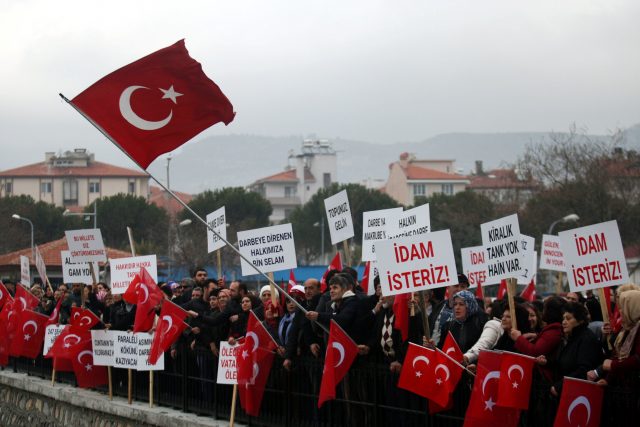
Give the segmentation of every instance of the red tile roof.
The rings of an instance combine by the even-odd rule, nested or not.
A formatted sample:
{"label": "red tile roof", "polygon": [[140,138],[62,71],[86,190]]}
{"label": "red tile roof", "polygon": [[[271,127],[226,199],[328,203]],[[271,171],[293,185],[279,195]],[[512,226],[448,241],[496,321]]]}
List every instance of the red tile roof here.
{"label": "red tile roof", "polygon": [[42,162],[7,170],[0,172],[0,177],[32,177],[47,176],[45,177],[58,176],[103,177],[141,177],[148,176],[144,173],[139,171],[111,165],[106,163],[91,161],[87,167],[66,167],[52,166],[46,162]]}
{"label": "red tile roof", "polygon": [[519,179],[513,169],[494,169],[482,175],[478,175],[471,178],[471,182],[468,188],[473,189],[499,189],[530,188],[535,188],[539,186],[538,182],[532,179],[525,180]]}
{"label": "red tile roof", "polygon": [[[161,208],[165,209],[170,215],[175,216],[185,208],[174,198],[170,196],[167,199],[167,193],[159,187],[155,186],[150,186],[150,192],[149,203],[152,203]],[[185,203],[188,204],[193,199],[193,195],[186,193],[176,191],[172,191]]]}
{"label": "red tile roof", "polygon": [[[295,169],[289,169],[267,177],[258,180],[253,183],[256,184],[267,182],[297,182],[296,171]],[[315,178],[308,169],[305,168],[305,182],[315,182]]]}
{"label": "red tile roof", "polygon": [[[60,251],[68,250],[68,247],[66,237],[61,238],[61,239],[45,243],[37,246],[44,260],[46,266],[61,267],[62,263]],[[34,265],[31,248],[24,249],[1,255],[0,256],[0,266],[20,266],[20,255],[28,256],[32,265]],[[107,247],[106,249],[108,258],[119,258],[130,257],[132,253]]]}
{"label": "red tile roof", "polygon": [[408,180],[450,180],[463,181],[468,180],[468,177],[461,175],[452,174],[439,171],[432,169],[410,165],[409,164],[406,168],[402,168]]}
{"label": "red tile roof", "polygon": [[633,245],[624,248],[624,254],[626,259],[640,258],[640,245]]}

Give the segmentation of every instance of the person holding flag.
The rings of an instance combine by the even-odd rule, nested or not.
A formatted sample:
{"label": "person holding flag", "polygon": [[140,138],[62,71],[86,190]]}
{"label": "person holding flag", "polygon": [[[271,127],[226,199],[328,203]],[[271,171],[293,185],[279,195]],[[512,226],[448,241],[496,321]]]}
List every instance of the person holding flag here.
{"label": "person holding flag", "polygon": [[455,340],[463,353],[469,350],[478,340],[482,333],[484,325],[487,321],[487,315],[480,308],[474,294],[467,290],[463,290],[456,293],[453,298],[454,303],[453,308],[453,317],[444,325],[437,348],[443,348],[444,342],[450,330]]}

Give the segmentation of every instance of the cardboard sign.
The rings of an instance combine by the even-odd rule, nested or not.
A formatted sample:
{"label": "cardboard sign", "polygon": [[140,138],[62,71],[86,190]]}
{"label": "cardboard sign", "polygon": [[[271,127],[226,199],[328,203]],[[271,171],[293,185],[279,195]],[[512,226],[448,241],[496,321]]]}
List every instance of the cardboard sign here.
{"label": "cardboard sign", "polygon": [[35,259],[36,269],[40,278],[42,279],[43,283],[47,283],[47,277],[46,266],[43,257],[42,257],[38,247],[37,245],[35,248]]}
{"label": "cardboard sign", "polygon": [[113,366],[114,362],[114,335],[113,331],[103,330],[91,330],[94,366]]}
{"label": "cardboard sign", "polygon": [[346,189],[324,200],[325,207],[330,233],[332,245],[337,244],[354,236],[353,222]]}
{"label": "cardboard sign", "polygon": [[466,275],[469,280],[470,288],[476,288],[478,284],[482,285],[486,284],[488,274],[486,261],[486,252],[483,246],[476,246],[474,247],[461,248],[461,256],[463,273]]}
{"label": "cardboard sign", "polygon": [[[225,208],[224,206],[206,216],[206,222],[221,236],[225,239],[227,238],[226,229],[226,221]],[[208,253],[210,253],[225,246],[225,242],[221,239],[208,228],[207,229],[207,241]]]}
{"label": "cardboard sign", "polygon": [[146,255],[146,256],[112,259],[110,259],[111,277],[111,290],[112,294],[122,294],[125,292],[134,276],[139,272],[141,267],[144,267],[156,283],[158,282],[157,273],[157,260],[156,255]]}
{"label": "cardboard sign", "polygon": [[150,364],[148,360],[152,342],[153,342],[153,335],[146,333],[137,333],[136,335],[138,338],[138,352],[137,371],[147,371],[164,370],[164,353],[160,355],[158,360],[155,365]]}
{"label": "cardboard sign", "polygon": [[560,248],[560,238],[557,236],[544,234],[543,236],[541,250],[540,263],[539,268],[541,269],[558,271],[562,272],[566,272],[566,267],[562,250]]}
{"label": "cardboard sign", "polygon": [[376,243],[377,259],[380,276],[382,294],[386,296],[419,291],[452,285],[457,283],[457,273],[449,229],[417,236],[385,241]]}
{"label": "cardboard sign", "polygon": [[402,208],[387,209],[365,212],[363,212],[363,221],[362,252],[362,261],[373,261],[376,259],[375,254],[375,241],[384,240],[388,239],[388,231],[395,217],[402,213]]}
{"label": "cardboard sign", "polygon": [[[240,253],[248,259],[254,265],[264,272],[269,272],[293,269],[297,268],[297,262],[292,227],[290,223],[280,225],[238,232],[238,245]],[[242,276],[257,274],[257,270],[241,258]]]}
{"label": "cardboard sign", "polygon": [[624,284],[629,282],[628,272],[617,222],[616,220],[566,231],[559,233],[561,247],[567,267],[567,276],[571,292],[578,292]]}
{"label": "cardboard sign", "polygon": [[114,362],[113,366],[119,368],[133,369],[139,371],[160,370],[164,370],[164,354],[160,357],[155,366],[148,363],[148,356],[152,341],[152,335],[145,333],[134,333],[118,331],[112,331],[113,337]]}
{"label": "cardboard sign", "polygon": [[235,346],[231,346],[227,341],[221,341],[218,361],[217,382],[219,384],[237,384],[236,356],[237,352],[241,346],[237,344]]}
{"label": "cardboard sign", "polygon": [[389,230],[389,238],[393,239],[398,238],[422,235],[430,232],[430,212],[428,203],[403,212],[398,212],[391,222]]}
{"label": "cardboard sign", "polygon": [[106,262],[107,257],[100,229],[83,229],[79,230],[68,230],[64,232],[66,236],[71,258],[72,258],[74,262]]}
{"label": "cardboard sign", "polygon": [[21,272],[21,277],[20,281],[23,285],[28,287],[31,285],[30,272],[30,267],[29,258],[26,256],[22,256],[21,254],[20,258]]}
{"label": "cardboard sign", "polygon": [[49,351],[56,339],[61,333],[65,326],[66,325],[48,325],[45,329],[44,343],[43,348],[43,355],[46,355]]}
{"label": "cardboard sign", "polygon": [[[87,262],[77,263],[73,262],[69,251],[61,251],[63,278],[64,283],[82,283],[90,285],[94,283],[94,279],[91,273],[91,270]],[[93,266],[96,277],[98,273],[98,263],[94,261]]]}
{"label": "cardboard sign", "polygon": [[521,249],[521,243],[518,219],[517,215],[514,214],[503,218],[482,224],[481,225],[481,230],[483,245],[487,254],[486,259],[488,276],[487,279],[488,283],[494,283],[506,278],[516,278],[524,273],[523,266],[523,255]]}
{"label": "cardboard sign", "polygon": [[534,251],[535,245],[535,238],[521,234],[520,237],[523,271],[521,275],[517,277],[517,284],[522,284],[527,285],[536,274],[537,272],[537,252]]}

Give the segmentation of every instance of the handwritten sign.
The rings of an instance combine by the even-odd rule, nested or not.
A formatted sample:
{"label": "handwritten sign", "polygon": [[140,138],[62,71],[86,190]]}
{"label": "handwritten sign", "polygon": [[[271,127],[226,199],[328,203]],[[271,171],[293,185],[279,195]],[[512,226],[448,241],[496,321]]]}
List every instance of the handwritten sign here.
{"label": "handwritten sign", "polygon": [[93,361],[95,366],[114,366],[114,331],[102,330],[91,330],[93,354]]}
{"label": "handwritten sign", "polygon": [[560,238],[557,236],[543,234],[539,269],[559,271],[562,272],[566,272],[566,267],[562,250],[560,248]]}
{"label": "handwritten sign", "polygon": [[365,212],[363,214],[362,257],[362,261],[373,261],[376,259],[375,254],[375,241],[386,240],[388,237],[388,231],[394,218],[402,212],[402,208],[387,209]]}
{"label": "handwritten sign", "polygon": [[107,257],[100,229],[82,229],[80,230],[69,230],[65,231],[71,259],[75,262],[105,262]]}
{"label": "handwritten sign", "polygon": [[561,247],[567,266],[567,276],[571,292],[577,292],[624,284],[629,282],[628,272],[617,222],[615,220],[598,224],[565,231],[559,233]]}
{"label": "handwritten sign", "polygon": [[264,272],[268,272],[292,269],[297,268],[297,262],[292,227],[290,223],[280,225],[238,232],[238,246],[241,254],[250,260],[250,264],[241,259],[242,275],[252,275],[258,273],[251,265],[252,264],[260,269]]}
{"label": "handwritten sign", "polygon": [[354,236],[353,222],[346,189],[324,200],[325,207],[330,233],[332,245],[337,244]]}
{"label": "handwritten sign", "polygon": [[159,370],[164,370],[164,355],[161,356],[155,365],[148,364],[148,356],[152,341],[152,335],[147,333],[135,333],[116,331],[112,331],[113,335],[114,367],[121,368],[132,369],[140,371]]}
{"label": "handwritten sign", "polygon": [[404,237],[410,237],[424,234],[430,232],[430,215],[429,204],[425,204],[403,212],[398,212],[393,219],[390,225],[389,236],[392,239]]}
{"label": "handwritten sign", "polygon": [[476,288],[478,284],[482,285],[486,284],[488,274],[486,261],[486,252],[483,246],[477,246],[473,247],[461,248],[461,256],[463,272],[469,280],[470,288]]}
{"label": "handwritten sign", "polygon": [[221,341],[218,361],[217,382],[219,384],[237,384],[236,356],[237,352],[241,347],[240,345],[231,346],[227,341]]}
{"label": "handwritten sign", "polygon": [[21,277],[20,281],[23,285],[28,287],[31,285],[30,272],[30,267],[29,258],[26,256],[22,256],[21,254],[20,258],[21,272]]}
{"label": "handwritten sign", "polygon": [[[206,221],[208,225],[216,231],[216,233],[226,240],[227,236],[226,231],[226,221],[225,208],[224,206],[206,216]],[[208,228],[207,229],[207,241],[208,253],[210,253],[225,246],[225,242]]]}
{"label": "handwritten sign", "polygon": [[521,234],[520,239],[522,259],[521,264],[523,268],[522,274],[517,277],[517,284],[523,284],[527,285],[536,274],[537,272],[537,252],[534,250],[535,246],[535,238]]}
{"label": "handwritten sign", "polygon": [[148,360],[152,342],[153,342],[153,335],[148,333],[136,333],[138,340],[138,352],[137,371],[147,371],[164,370],[164,353],[160,355],[158,360],[155,365],[150,364]]}
{"label": "handwritten sign", "polygon": [[48,325],[45,329],[44,343],[43,348],[43,355],[46,355],[49,351],[56,339],[62,332],[65,326],[66,325]]}
{"label": "handwritten sign", "polygon": [[[69,251],[61,251],[63,278],[64,283],[82,283],[90,285],[94,283],[94,281],[88,262],[83,262],[75,263],[72,259]],[[98,263],[94,261],[93,266],[96,276],[98,273]]]}
{"label": "handwritten sign", "polygon": [[376,243],[377,259],[380,276],[382,293],[386,296],[419,291],[452,285],[457,283],[457,273],[449,229],[411,237],[383,241]]}
{"label": "handwritten sign", "polygon": [[125,292],[134,276],[139,272],[141,267],[144,267],[157,284],[157,260],[156,255],[145,255],[147,256],[110,259],[111,273],[111,290],[112,294],[122,294]]}
{"label": "handwritten sign", "polygon": [[44,283],[46,283],[47,279],[46,265],[42,256],[39,250],[38,246],[36,246],[35,249],[35,261],[36,269],[39,275],[43,282]]}
{"label": "handwritten sign", "polygon": [[523,255],[521,251],[521,243],[518,216],[514,214],[503,218],[482,224],[481,225],[481,230],[483,245],[487,254],[486,260],[488,276],[487,279],[488,283],[494,283],[502,279],[512,278],[516,278],[523,273]]}

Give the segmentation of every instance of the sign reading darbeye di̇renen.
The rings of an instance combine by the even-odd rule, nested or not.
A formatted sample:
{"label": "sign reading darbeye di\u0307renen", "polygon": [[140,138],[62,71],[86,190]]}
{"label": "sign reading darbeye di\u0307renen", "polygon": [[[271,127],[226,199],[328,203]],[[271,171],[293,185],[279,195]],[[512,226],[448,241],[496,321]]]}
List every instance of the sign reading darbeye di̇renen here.
{"label": "sign reading darbeye di\u0307renen", "polygon": [[515,214],[509,216],[482,224],[481,225],[481,230],[483,245],[487,254],[486,259],[488,276],[487,279],[488,283],[495,283],[501,279],[516,278],[524,272],[523,268],[523,255],[521,251],[521,243],[518,219],[517,215]]}
{"label": "sign reading darbeye di\u0307renen", "polygon": [[363,212],[363,221],[362,252],[362,261],[372,261],[376,259],[375,254],[375,242],[381,240],[386,240],[389,235],[388,231],[395,217],[402,212],[402,208],[387,209],[365,212]]}
{"label": "sign reading darbeye di\u0307renen", "polygon": [[382,294],[386,296],[419,291],[452,285],[457,283],[457,273],[449,229],[417,236],[376,242],[377,266],[379,270]]}
{"label": "sign reading darbeye di\u0307renen", "polygon": [[100,229],[82,229],[80,230],[69,230],[65,231],[70,254],[71,257],[74,262],[105,262],[107,257]]}
{"label": "sign reading darbeye di\u0307renen", "polygon": [[337,244],[354,236],[353,222],[346,189],[324,200],[325,207],[330,233],[332,245]]}
{"label": "sign reading darbeye di\u0307renen", "polygon": [[[268,272],[292,269],[297,268],[297,262],[292,228],[291,224],[282,224],[280,225],[238,232],[238,245],[240,253],[249,260],[255,266],[264,272]],[[257,274],[257,270],[241,258],[242,276]]]}
{"label": "sign reading darbeye di\u0307renen", "polygon": [[[224,206],[206,216],[206,223],[217,232],[221,237],[225,239],[227,238],[226,229],[226,221],[225,208]],[[225,246],[225,242],[208,228],[207,229],[207,241],[208,253],[210,253]]]}
{"label": "sign reading darbeye di\u0307renen", "polygon": [[541,250],[540,263],[539,268],[542,269],[566,272],[566,267],[562,250],[560,248],[560,238],[557,236],[544,234],[543,236]]}
{"label": "sign reading darbeye di\u0307renen", "polygon": [[478,286],[478,284],[485,285],[487,278],[487,267],[485,262],[486,256],[486,252],[483,246],[477,246],[473,247],[461,248],[461,255],[463,272],[469,280],[470,288],[474,288]]}
{"label": "sign reading darbeye di\u0307renen", "polygon": [[429,204],[425,204],[403,212],[397,212],[390,225],[388,234],[391,239],[421,235],[430,232],[430,215]]}
{"label": "sign reading darbeye di\u0307renen", "polygon": [[156,255],[145,255],[147,256],[110,259],[111,277],[111,290],[112,294],[122,294],[125,292],[134,276],[139,272],[141,267],[144,267],[157,284],[157,262]]}
{"label": "sign reading darbeye di\u0307renen", "polygon": [[571,291],[577,292],[624,284],[630,282],[617,222],[615,220],[598,224],[565,231],[559,233],[560,245],[566,264],[567,276]]}

